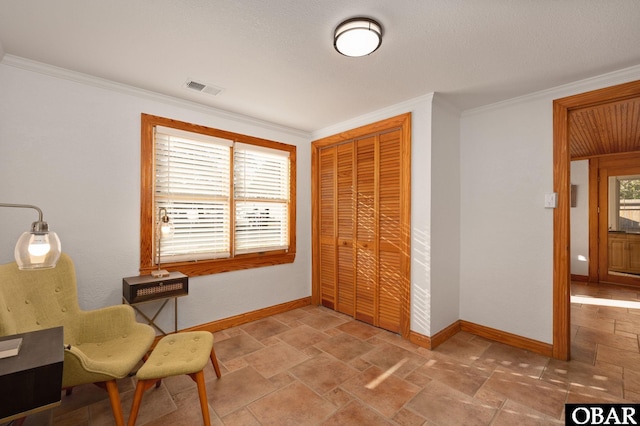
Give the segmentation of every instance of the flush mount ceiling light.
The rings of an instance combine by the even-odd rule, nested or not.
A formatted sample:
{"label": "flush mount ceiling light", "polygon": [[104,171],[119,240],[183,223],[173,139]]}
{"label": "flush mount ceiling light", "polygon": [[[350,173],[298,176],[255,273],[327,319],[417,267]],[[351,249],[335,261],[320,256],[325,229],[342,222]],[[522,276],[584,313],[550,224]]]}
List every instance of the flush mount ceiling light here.
{"label": "flush mount ceiling light", "polygon": [[382,41],[382,28],[380,24],[374,20],[369,18],[359,17],[346,20],[337,26],[334,35],[334,46],[337,51],[345,56],[354,57],[366,56],[378,49]]}

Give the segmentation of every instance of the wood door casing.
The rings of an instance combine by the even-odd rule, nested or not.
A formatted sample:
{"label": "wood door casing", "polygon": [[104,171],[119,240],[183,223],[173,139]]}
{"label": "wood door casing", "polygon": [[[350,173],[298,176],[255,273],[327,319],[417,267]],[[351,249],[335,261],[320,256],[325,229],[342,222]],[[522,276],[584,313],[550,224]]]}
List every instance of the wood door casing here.
{"label": "wood door casing", "polygon": [[313,295],[313,303],[321,304],[366,322],[409,337],[410,315],[410,113],[314,142],[312,148]]}

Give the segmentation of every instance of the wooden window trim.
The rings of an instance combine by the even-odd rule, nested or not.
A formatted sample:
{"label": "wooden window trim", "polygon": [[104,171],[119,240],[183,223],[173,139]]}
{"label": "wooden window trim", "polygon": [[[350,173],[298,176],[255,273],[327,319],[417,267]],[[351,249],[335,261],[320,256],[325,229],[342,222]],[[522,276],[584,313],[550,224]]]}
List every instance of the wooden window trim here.
{"label": "wooden window trim", "polygon": [[154,263],[153,243],[155,222],[154,195],[154,171],[155,167],[153,130],[155,126],[164,126],[259,146],[277,149],[289,152],[290,170],[290,178],[289,231],[289,249],[239,255],[229,258],[184,262],[162,263],[161,268],[170,271],[179,271],[189,276],[198,276],[266,266],[293,263],[295,259],[296,245],[296,147],[288,144],[235,133],[167,118],[160,117],[147,114],[141,114],[141,198],[140,221],[140,274],[148,274],[159,266]]}

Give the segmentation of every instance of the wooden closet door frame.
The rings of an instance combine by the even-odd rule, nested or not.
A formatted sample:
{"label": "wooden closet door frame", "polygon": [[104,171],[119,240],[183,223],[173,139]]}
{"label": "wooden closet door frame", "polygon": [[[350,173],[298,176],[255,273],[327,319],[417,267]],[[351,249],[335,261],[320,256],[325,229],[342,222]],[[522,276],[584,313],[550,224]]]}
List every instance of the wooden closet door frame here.
{"label": "wooden closet door frame", "polygon": [[405,338],[409,337],[410,330],[411,308],[410,252],[411,242],[411,142],[411,112],[400,115],[320,139],[312,142],[311,162],[312,192],[312,304],[317,305],[321,304],[320,273],[320,197],[318,173],[319,173],[320,150],[324,148],[385,131],[400,129],[402,133],[402,163],[401,178],[404,189],[401,194],[401,225],[402,234],[401,238],[402,252],[408,254],[401,260],[401,268],[404,272],[403,277],[404,282],[401,288],[401,296],[403,301],[400,319],[400,334]]}

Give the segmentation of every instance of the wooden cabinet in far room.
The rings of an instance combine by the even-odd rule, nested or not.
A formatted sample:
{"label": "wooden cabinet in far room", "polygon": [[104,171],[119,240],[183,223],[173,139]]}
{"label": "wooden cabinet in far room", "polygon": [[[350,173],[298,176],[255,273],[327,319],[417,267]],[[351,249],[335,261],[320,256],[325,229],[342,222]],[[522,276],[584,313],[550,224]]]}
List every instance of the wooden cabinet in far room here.
{"label": "wooden cabinet in far room", "polygon": [[608,232],[608,249],[609,271],[636,274],[640,274],[640,234],[620,232]]}

